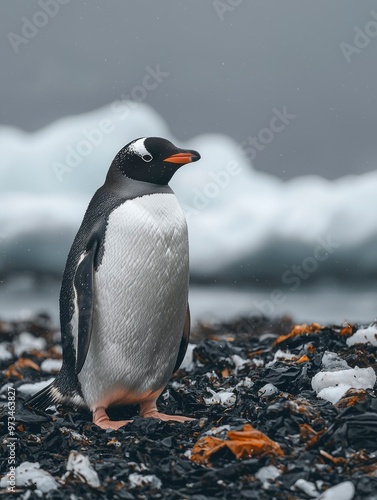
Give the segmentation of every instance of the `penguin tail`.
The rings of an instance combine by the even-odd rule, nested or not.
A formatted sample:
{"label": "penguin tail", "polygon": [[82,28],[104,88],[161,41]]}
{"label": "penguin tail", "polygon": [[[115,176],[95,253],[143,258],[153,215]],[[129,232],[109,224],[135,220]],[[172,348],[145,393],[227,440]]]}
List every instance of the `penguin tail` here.
{"label": "penguin tail", "polygon": [[35,409],[44,410],[51,406],[60,404],[65,405],[77,407],[84,407],[86,406],[83,399],[76,390],[66,393],[62,391],[59,386],[59,380],[55,379],[53,382],[27,400],[26,403]]}

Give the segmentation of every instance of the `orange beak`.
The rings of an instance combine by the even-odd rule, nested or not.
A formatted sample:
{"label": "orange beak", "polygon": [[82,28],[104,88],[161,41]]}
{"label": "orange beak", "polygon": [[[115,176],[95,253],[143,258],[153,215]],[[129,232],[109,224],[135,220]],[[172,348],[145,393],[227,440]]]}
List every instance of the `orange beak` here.
{"label": "orange beak", "polygon": [[194,155],[190,153],[177,153],[163,160],[163,161],[168,162],[179,164],[183,164],[188,163],[193,161],[193,157]]}

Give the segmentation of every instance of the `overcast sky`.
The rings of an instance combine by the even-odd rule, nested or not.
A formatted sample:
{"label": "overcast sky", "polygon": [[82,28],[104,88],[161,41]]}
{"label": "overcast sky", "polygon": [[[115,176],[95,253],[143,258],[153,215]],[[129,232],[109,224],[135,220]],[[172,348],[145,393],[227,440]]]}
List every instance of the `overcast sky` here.
{"label": "overcast sky", "polygon": [[[130,94],[142,86],[149,68],[162,72],[160,84],[146,92],[145,101],[160,113],[180,141],[199,134],[217,132],[230,135],[240,144],[255,136],[258,144],[249,153],[256,168],[287,179],[300,174],[319,174],[332,179],[348,173],[361,173],[375,169],[377,154],[377,35],[377,3],[373,0],[358,2],[351,0],[166,0],[121,0],[101,1],[61,0],[57,10],[55,0],[0,2],[1,111],[0,123],[17,126],[28,131],[36,130],[63,116],[89,111]],[[270,120],[279,112],[290,116],[285,123]],[[370,35],[359,34],[355,43],[356,26]],[[43,2],[47,13],[41,14]]]}

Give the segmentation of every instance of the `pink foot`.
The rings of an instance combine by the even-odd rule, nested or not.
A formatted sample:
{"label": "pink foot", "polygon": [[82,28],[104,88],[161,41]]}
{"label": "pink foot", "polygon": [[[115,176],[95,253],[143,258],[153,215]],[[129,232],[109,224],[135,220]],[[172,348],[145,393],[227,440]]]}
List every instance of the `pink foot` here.
{"label": "pink foot", "polygon": [[177,415],[169,415],[158,412],[155,401],[149,402],[148,401],[140,404],[140,416],[146,418],[154,418],[159,419],[163,421],[170,421],[183,422],[195,420],[195,419],[183,416]]}
{"label": "pink foot", "polygon": [[104,407],[99,407],[94,410],[93,415],[93,423],[103,429],[110,429],[117,430],[121,427],[126,425],[133,421],[131,420],[111,421],[108,416],[106,412]]}
{"label": "pink foot", "polygon": [[156,410],[157,411],[152,411],[142,415],[143,417],[148,418],[155,418],[159,419],[163,421],[173,421],[182,422],[191,421],[195,420],[195,419],[188,417],[177,415],[169,415],[161,413]]}

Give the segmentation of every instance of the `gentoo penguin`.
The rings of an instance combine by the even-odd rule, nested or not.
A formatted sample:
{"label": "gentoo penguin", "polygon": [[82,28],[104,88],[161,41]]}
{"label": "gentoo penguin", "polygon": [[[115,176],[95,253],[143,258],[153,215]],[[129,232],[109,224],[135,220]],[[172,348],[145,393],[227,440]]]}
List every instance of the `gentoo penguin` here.
{"label": "gentoo penguin", "polygon": [[105,182],[93,196],[69,253],[63,277],[60,296],[60,314],[63,354],[63,362],[61,370],[53,382],[29,400],[32,407],[43,408],[59,403],[88,407],[93,413],[93,422],[103,428],[117,429],[130,421],[111,421],[105,411],[109,406],[119,404],[140,404],[140,416],[164,420],[185,421],[188,417],[158,413],[156,402],[171,376],[181,364],[187,347],[190,328],[190,316],[188,304],[188,285],[189,275],[187,226],[184,215],[168,182],[182,165],[199,160],[201,156],[196,151],[179,149],[167,140],[155,137],[135,139],[120,150],[111,164]]}

